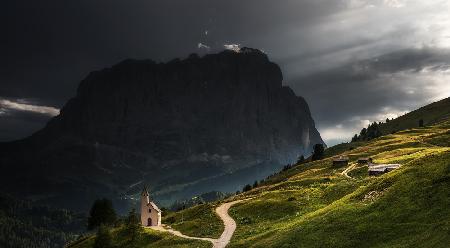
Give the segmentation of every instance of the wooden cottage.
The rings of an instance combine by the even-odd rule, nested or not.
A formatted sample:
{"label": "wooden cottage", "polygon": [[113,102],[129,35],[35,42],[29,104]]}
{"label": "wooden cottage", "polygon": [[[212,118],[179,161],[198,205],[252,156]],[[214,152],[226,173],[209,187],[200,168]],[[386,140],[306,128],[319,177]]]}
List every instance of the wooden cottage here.
{"label": "wooden cottage", "polygon": [[360,158],[357,160],[358,164],[369,164],[373,162],[372,158],[368,157],[364,157],[366,158]]}
{"label": "wooden cottage", "polygon": [[349,158],[348,157],[340,156],[341,157],[334,158],[333,161],[333,166],[339,167],[343,166],[347,166],[349,161]]}

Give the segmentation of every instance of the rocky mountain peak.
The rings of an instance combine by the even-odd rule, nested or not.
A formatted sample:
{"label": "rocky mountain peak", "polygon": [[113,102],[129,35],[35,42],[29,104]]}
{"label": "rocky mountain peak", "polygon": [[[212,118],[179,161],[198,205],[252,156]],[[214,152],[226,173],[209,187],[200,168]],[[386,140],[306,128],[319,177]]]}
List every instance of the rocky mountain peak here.
{"label": "rocky mountain peak", "polygon": [[[203,190],[233,191],[241,187],[241,183],[263,178],[284,164],[293,161],[301,154],[308,154],[315,143],[323,143],[315,127],[306,101],[297,95],[288,87],[282,85],[282,74],[279,66],[269,60],[266,54],[256,49],[243,48],[236,52],[227,50],[216,54],[208,54],[202,57],[191,55],[185,59],[176,59],[166,63],[159,63],[149,60],[125,60],[112,67],[90,73],[80,84],[76,96],[62,108],[60,115],[51,120],[46,127],[27,140],[23,152],[31,154],[23,164],[27,167],[33,164],[33,173],[52,172],[44,176],[49,184],[63,183],[65,188],[77,191],[77,195],[88,194],[130,194],[143,183],[150,185],[157,199],[169,201],[204,192]],[[79,185],[85,186],[86,192],[78,192]],[[5,163],[14,163],[15,159],[10,157]],[[59,191],[53,195],[61,195]]]}

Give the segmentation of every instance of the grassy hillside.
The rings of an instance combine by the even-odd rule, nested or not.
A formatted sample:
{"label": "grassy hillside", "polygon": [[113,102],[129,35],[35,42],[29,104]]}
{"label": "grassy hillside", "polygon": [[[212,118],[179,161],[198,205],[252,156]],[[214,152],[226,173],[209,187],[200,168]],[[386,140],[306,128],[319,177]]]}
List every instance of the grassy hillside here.
{"label": "grassy hillside", "polygon": [[397,131],[417,127],[419,122],[419,120],[423,120],[425,126],[432,125],[441,121],[446,118],[450,117],[450,98],[447,98],[440,101],[430,104],[411,112],[397,118],[387,123],[383,123],[380,127],[380,131],[384,134],[390,134]]}
{"label": "grassy hillside", "polygon": [[[389,122],[397,128],[413,126],[417,128],[406,129],[372,140],[339,145],[326,150],[324,159],[297,165],[290,169],[279,173],[269,178],[257,188],[224,200],[247,199],[231,208],[230,215],[237,221],[237,229],[228,247],[437,247],[447,247],[450,242],[450,174],[450,120],[447,107],[450,103],[447,99],[401,117],[406,124],[396,120]],[[222,223],[213,212],[218,203],[205,204],[170,214],[164,218],[163,222],[188,235],[203,237],[219,237],[223,228]],[[401,168],[377,177],[368,176],[368,166],[356,164],[358,158],[371,156],[375,163],[401,163]],[[336,167],[331,164],[333,155],[346,155],[351,160],[348,166]],[[417,127],[418,118],[433,124],[422,128]],[[173,247],[161,243],[156,246],[147,247]],[[179,240],[171,236],[164,236],[169,240]],[[342,173],[347,169],[348,174]]]}
{"label": "grassy hillside", "polygon": [[[209,242],[205,241],[191,240],[177,237],[170,234],[156,231],[149,229],[144,229],[144,230],[141,236],[134,246],[127,245],[127,239],[126,234],[123,233],[120,228],[116,228],[116,229],[112,231],[113,235],[113,243],[114,247],[121,248],[133,247],[134,248],[138,247],[141,248],[165,247],[182,248],[205,248],[211,246]],[[95,241],[95,236],[91,236],[75,242],[65,247],[67,248],[93,248]]]}
{"label": "grassy hillside", "polygon": [[169,225],[173,228],[185,234],[193,236],[215,238],[219,238],[224,228],[223,222],[220,219],[215,212],[215,208],[219,205],[216,203],[208,203],[189,208],[178,212],[171,213],[163,218],[162,222]]}
{"label": "grassy hillside", "polygon": [[[352,169],[348,174],[353,178],[348,178],[341,174],[346,167],[338,168],[332,166],[330,157],[321,160],[300,165],[272,177],[261,186],[234,198],[245,198],[250,199],[234,207],[229,211],[238,224],[236,232],[229,247],[414,247],[447,247],[450,242],[450,159],[450,121],[445,121],[433,126],[406,130],[367,142],[360,142],[344,148],[333,149],[327,155],[342,154],[350,157]],[[215,218],[205,221],[213,210],[213,204],[201,208],[210,207],[210,211],[203,210],[204,215],[192,215],[186,214],[193,209],[185,210],[184,222],[190,222],[189,227],[181,224],[180,213],[172,214],[176,225],[180,225],[180,230],[191,235],[204,234],[202,223],[219,225],[220,221]],[[362,166],[355,163],[358,157],[372,156],[375,163],[399,163],[403,165],[400,169],[378,177],[369,177],[366,165]],[[203,236],[219,236],[221,231],[217,229]]]}
{"label": "grassy hillside", "polygon": [[[450,118],[450,97],[430,104],[401,116],[386,123],[380,123],[379,128],[381,135],[386,135],[395,133],[404,130],[419,127],[419,121],[423,119],[424,126],[431,126]],[[339,144],[329,148],[325,152],[325,156],[328,157],[337,155],[346,151],[350,150],[363,145],[368,142],[363,140],[359,140],[349,143],[345,143]]]}
{"label": "grassy hillside", "polygon": [[[392,149],[381,148],[374,156],[377,162],[399,162],[403,164],[403,168],[377,178],[368,178],[366,172],[354,179],[342,179],[337,169],[334,173],[338,175],[327,182],[317,181],[307,187],[294,188],[290,186],[299,180],[297,176],[291,177],[286,181],[277,185],[278,189],[260,193],[264,198],[263,202],[252,200],[234,209],[233,214],[237,219],[247,218],[258,220],[251,224],[240,223],[237,234],[231,247],[260,247],[264,246],[275,247],[408,247],[416,246],[423,247],[447,247],[450,242],[450,211],[448,207],[450,203],[450,147],[436,147],[419,142],[405,133],[387,139],[375,141],[371,146],[363,147],[348,155],[362,155],[378,146],[396,148]],[[324,168],[316,175],[303,175],[311,179],[329,176],[329,171],[323,163]],[[290,211],[281,211],[275,220],[269,210],[281,209],[290,206]],[[293,195],[294,191],[299,195],[294,203],[288,201],[283,194]],[[247,211],[256,208],[260,203],[267,206],[263,211]],[[271,223],[261,225],[265,220]]]}

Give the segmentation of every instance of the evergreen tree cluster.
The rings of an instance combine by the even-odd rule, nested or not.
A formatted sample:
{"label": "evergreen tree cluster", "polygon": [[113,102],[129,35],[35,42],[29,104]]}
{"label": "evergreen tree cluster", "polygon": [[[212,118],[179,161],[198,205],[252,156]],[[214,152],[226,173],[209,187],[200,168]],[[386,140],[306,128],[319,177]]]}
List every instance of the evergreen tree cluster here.
{"label": "evergreen tree cluster", "polygon": [[[247,184],[243,187],[242,192],[246,192],[258,187],[262,184],[264,184],[266,180],[268,180],[273,177],[298,165],[308,162],[309,159],[305,159],[304,155],[300,155],[297,159],[297,162],[294,164],[286,164],[280,171],[267,176],[265,180],[261,180],[260,182],[256,181],[255,181],[252,186],[251,184]],[[323,144],[315,144],[313,147],[313,153],[311,157],[311,160],[318,160],[322,159],[324,155],[325,147]],[[236,191],[236,195],[240,193],[240,191]]]}
{"label": "evergreen tree cluster", "polygon": [[141,224],[139,216],[134,208],[122,219],[120,226],[114,229],[109,225],[102,224],[98,227],[94,242],[93,248],[133,248],[142,247],[142,238],[143,228]]}
{"label": "evergreen tree cluster", "polygon": [[315,144],[313,147],[312,161],[314,161],[322,159],[324,155],[325,148],[323,144]]}
{"label": "evergreen tree cluster", "polygon": [[88,219],[88,230],[92,230],[101,226],[101,225],[110,226],[114,225],[115,224],[117,220],[117,216],[112,204],[111,200],[104,198],[106,199],[100,199],[96,200],[91,208],[90,213]]}
{"label": "evergreen tree cluster", "polygon": [[284,166],[283,167],[281,171],[286,171],[292,168],[294,166],[290,164],[288,164]]}
{"label": "evergreen tree cluster", "polygon": [[378,122],[373,122],[372,124],[368,124],[370,125],[366,128],[364,128],[361,130],[359,135],[355,134],[352,139],[352,142],[361,141],[368,141],[379,137],[383,135],[382,134],[380,130],[381,122],[377,123]]}
{"label": "evergreen tree cluster", "polygon": [[38,206],[26,201],[19,200],[5,195],[0,195],[0,247],[17,248],[29,247],[30,248],[45,248],[62,247],[67,243],[76,239],[84,230],[86,226],[86,218],[82,215],[73,213],[67,210],[56,209],[45,206]]}
{"label": "evergreen tree cluster", "polygon": [[[305,158],[303,154],[299,156],[298,155],[297,162],[294,164],[287,164],[284,166],[282,168],[279,172],[276,172],[266,177],[266,179],[260,181],[260,185],[264,183],[267,180],[283,172],[291,169],[295,167],[296,166],[306,163],[311,160],[317,160],[323,158],[324,154],[325,148],[323,144],[317,144],[313,146],[313,153],[311,157],[307,159]],[[245,189],[249,189],[249,187],[247,185],[243,188]],[[237,191],[236,194],[237,194],[241,192]]]}
{"label": "evergreen tree cluster", "polygon": [[306,160],[305,159],[304,155],[300,155],[297,160],[297,164],[300,164],[305,163]]}
{"label": "evergreen tree cluster", "polygon": [[137,243],[143,230],[143,228],[141,224],[137,213],[135,209],[132,209],[129,213],[126,219],[125,226],[125,231],[126,235],[128,238],[128,244],[131,248],[132,247]]}
{"label": "evergreen tree cluster", "polygon": [[98,228],[98,229],[93,248],[114,248],[113,241],[110,228],[108,226],[102,225]]}
{"label": "evergreen tree cluster", "polygon": [[204,193],[186,200],[178,200],[173,203],[169,208],[170,210],[177,211],[190,207],[216,201],[221,200],[225,198],[229,195],[219,191],[213,191],[205,193]]}

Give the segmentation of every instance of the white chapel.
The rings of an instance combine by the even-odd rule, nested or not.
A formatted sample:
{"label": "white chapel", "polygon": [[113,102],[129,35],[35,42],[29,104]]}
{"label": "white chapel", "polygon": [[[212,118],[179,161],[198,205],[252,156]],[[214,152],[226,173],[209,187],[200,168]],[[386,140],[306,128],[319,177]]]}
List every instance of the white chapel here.
{"label": "white chapel", "polygon": [[150,197],[148,191],[146,187],[145,186],[141,194],[141,224],[144,226],[160,226],[161,224],[161,211],[156,205],[154,202],[150,201]]}

